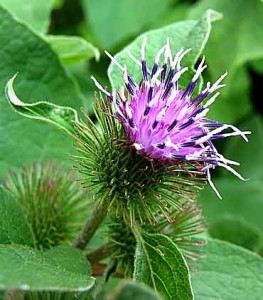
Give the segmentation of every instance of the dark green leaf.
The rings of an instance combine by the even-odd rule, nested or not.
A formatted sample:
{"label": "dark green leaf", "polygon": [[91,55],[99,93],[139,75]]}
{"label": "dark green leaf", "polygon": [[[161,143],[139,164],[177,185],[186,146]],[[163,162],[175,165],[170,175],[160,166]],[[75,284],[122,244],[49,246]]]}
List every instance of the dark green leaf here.
{"label": "dark green leaf", "polygon": [[258,73],[261,74],[263,74],[263,59],[258,59],[256,60],[251,62],[250,66]]}
{"label": "dark green leaf", "polygon": [[258,300],[263,298],[263,289],[262,285],[263,279],[263,259],[249,251],[242,248],[226,242],[214,240],[208,240],[208,244],[205,247],[204,258],[199,260],[194,263],[192,274],[192,281],[195,298],[197,300],[225,299],[230,300]]}
{"label": "dark green leaf", "polygon": [[153,234],[143,233],[140,237],[137,233],[138,245],[135,257],[135,267],[134,276],[136,281],[144,283],[152,287],[167,299],[191,299],[193,298],[187,265],[180,251],[170,238],[160,234]]}
{"label": "dark green leaf", "polygon": [[116,293],[118,294],[112,299],[117,300],[161,300],[161,299],[153,290],[146,286],[141,284],[137,283],[131,281],[124,284],[125,285],[122,284],[120,291]]}
{"label": "dark green leaf", "polygon": [[[124,0],[120,1],[110,0],[106,1],[100,0],[82,0],[83,8],[87,26],[92,28],[95,35],[103,48],[109,49],[119,43],[123,40],[130,37],[139,32],[143,29],[163,16],[170,6],[170,0],[146,0],[142,1],[138,0]],[[149,8],[159,7],[156,9],[152,9],[149,14]]]}
{"label": "dark green leaf", "polygon": [[14,243],[23,245],[34,246],[34,239],[32,231],[28,223],[23,210],[19,203],[12,197],[10,193],[6,191],[0,186],[0,244],[9,244]]}
{"label": "dark green leaf", "polygon": [[0,263],[0,289],[3,290],[7,289],[51,291],[86,291],[91,289],[94,284],[94,279],[91,275],[90,265],[80,251],[73,248],[62,246],[52,249],[44,253],[28,247],[15,245],[0,245],[0,254],[1,258]]}

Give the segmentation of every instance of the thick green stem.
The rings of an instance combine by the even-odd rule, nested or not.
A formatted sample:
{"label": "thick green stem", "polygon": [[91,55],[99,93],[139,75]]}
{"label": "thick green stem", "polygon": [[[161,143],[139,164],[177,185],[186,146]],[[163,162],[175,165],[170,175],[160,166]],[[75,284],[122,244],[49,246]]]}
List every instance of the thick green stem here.
{"label": "thick green stem", "polygon": [[108,209],[108,203],[102,202],[97,206],[96,206],[89,219],[87,220],[79,234],[76,238],[74,242],[74,247],[81,249],[85,249],[86,246],[91,239],[98,228],[107,215]]}

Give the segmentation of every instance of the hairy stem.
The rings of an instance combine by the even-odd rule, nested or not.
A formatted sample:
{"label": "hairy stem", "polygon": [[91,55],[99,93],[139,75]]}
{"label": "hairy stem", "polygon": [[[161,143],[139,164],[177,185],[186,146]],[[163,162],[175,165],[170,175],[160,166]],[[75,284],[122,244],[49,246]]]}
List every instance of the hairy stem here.
{"label": "hairy stem", "polygon": [[86,222],[81,230],[79,234],[76,238],[74,242],[74,247],[81,249],[85,249],[86,246],[89,242],[100,225],[106,216],[108,211],[108,203],[102,202],[97,206],[96,206],[90,217]]}

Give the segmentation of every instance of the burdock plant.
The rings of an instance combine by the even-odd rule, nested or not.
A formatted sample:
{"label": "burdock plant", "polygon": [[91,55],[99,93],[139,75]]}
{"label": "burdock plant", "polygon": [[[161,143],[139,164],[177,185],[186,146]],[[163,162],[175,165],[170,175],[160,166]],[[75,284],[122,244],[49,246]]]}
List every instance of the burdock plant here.
{"label": "burdock plant", "polygon": [[[79,154],[74,157],[75,167],[82,175],[82,183],[92,191],[97,206],[74,241],[75,248],[85,249],[87,245],[105,218],[109,228],[109,240],[106,246],[117,271],[123,276],[139,278],[145,267],[141,254],[143,251],[145,260],[148,264],[150,260],[148,251],[158,249],[157,254],[164,258],[165,254],[174,255],[176,248],[170,253],[166,251],[167,245],[174,247],[178,246],[186,258],[196,258],[195,246],[202,244],[198,235],[205,230],[204,222],[195,199],[198,192],[207,181],[219,197],[221,196],[212,182],[210,171],[219,166],[224,168],[243,179],[231,166],[239,163],[228,159],[218,152],[212,141],[238,135],[247,141],[248,131],[243,132],[229,124],[223,124],[206,116],[210,106],[218,96],[225,74],[212,84],[208,82],[205,88],[200,92],[196,91],[198,81],[206,66],[203,58],[199,64],[191,80],[185,87],[181,88],[180,82],[188,68],[182,66],[184,57],[190,50],[181,50],[173,56],[168,42],[157,52],[153,65],[149,66],[145,58],[146,44],[144,39],[141,50],[141,60],[130,54],[131,59],[141,67],[141,80],[136,82],[125,66],[120,64],[116,59],[106,52],[113,62],[123,73],[123,86],[110,92],[99,84],[97,80],[92,77],[101,94],[96,99],[94,109],[96,120],[95,124],[88,116],[81,121],[74,110],[70,108],[64,108],[44,102],[33,104],[24,104],[16,97],[12,85],[13,78],[7,86],[7,95],[13,107],[19,112],[29,117],[43,119],[55,124],[64,129],[75,138]],[[148,272],[152,276],[147,282],[166,296],[167,292],[158,286],[158,279],[150,266]],[[163,247],[158,248],[160,241],[164,243]],[[98,257],[104,257],[97,249]],[[166,272],[175,272],[173,267]]]}
{"label": "burdock plant", "polygon": [[4,179],[4,186],[14,197],[21,205],[32,231],[35,242],[35,247],[42,250],[63,244],[71,244],[74,237],[80,229],[88,211],[87,206],[87,191],[82,190],[79,181],[76,181],[77,177],[72,171],[51,162],[36,162],[29,165],[25,165],[22,169],[11,173]]}

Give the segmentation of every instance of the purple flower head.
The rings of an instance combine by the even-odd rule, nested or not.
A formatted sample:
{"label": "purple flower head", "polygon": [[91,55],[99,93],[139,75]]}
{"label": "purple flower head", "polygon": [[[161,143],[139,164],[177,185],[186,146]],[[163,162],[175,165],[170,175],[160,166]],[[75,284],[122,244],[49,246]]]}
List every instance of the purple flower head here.
{"label": "purple flower head", "polygon": [[128,72],[126,66],[120,65],[116,59],[106,52],[111,59],[123,72],[124,86],[117,92],[109,93],[92,77],[97,87],[110,98],[113,104],[116,118],[122,123],[128,139],[138,154],[154,160],[176,161],[180,160],[191,161],[197,161],[203,163],[203,169],[207,175],[207,180],[220,198],[219,194],[211,180],[210,169],[220,165],[242,179],[241,175],[234,170],[230,165],[239,165],[239,163],[227,159],[217,151],[212,141],[230,136],[241,135],[245,141],[248,141],[246,135],[251,133],[247,131],[243,132],[232,125],[219,123],[206,117],[210,106],[220,93],[216,91],[225,85],[221,83],[227,74],[222,75],[214,84],[207,83],[206,87],[197,96],[193,96],[194,89],[201,74],[206,67],[203,58],[189,84],[183,89],[179,89],[179,81],[181,77],[189,68],[180,66],[183,58],[191,49],[181,50],[173,57],[171,51],[168,38],[166,45],[158,51],[153,66],[149,68],[145,59],[145,49],[146,41],[143,42],[141,52],[141,62],[130,53],[131,59],[141,66],[142,78],[140,82],[136,83]]}

